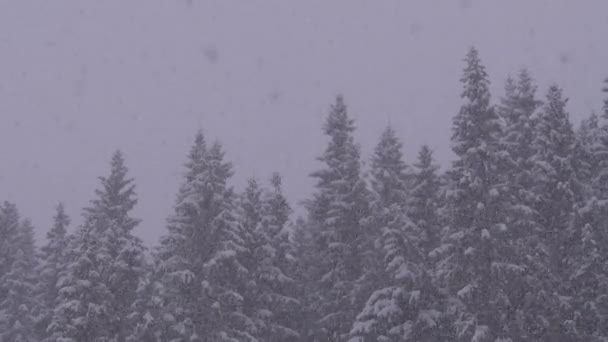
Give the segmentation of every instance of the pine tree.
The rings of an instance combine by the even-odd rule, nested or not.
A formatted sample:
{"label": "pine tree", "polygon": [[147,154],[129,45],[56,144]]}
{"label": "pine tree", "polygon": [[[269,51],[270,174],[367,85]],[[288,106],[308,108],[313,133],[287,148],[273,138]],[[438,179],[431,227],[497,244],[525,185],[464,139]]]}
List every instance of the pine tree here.
{"label": "pine tree", "polygon": [[515,338],[509,326],[512,319],[502,314],[511,304],[506,290],[509,278],[517,277],[523,269],[511,256],[515,255],[510,247],[508,229],[504,220],[505,197],[503,181],[500,171],[508,161],[500,144],[501,128],[499,118],[490,102],[489,81],[485,68],[481,63],[476,49],[472,48],[465,58],[466,66],[461,81],[464,87],[462,97],[465,101],[453,123],[452,148],[457,157],[450,170],[449,209],[450,225],[442,234],[442,245],[438,251],[442,252],[442,259],[438,264],[437,275],[440,283],[451,296],[448,301],[447,313],[454,318],[454,335],[456,341],[491,341],[502,339]]}
{"label": "pine tree", "polygon": [[571,296],[572,292],[569,288],[568,275],[571,269],[568,265],[571,261],[573,236],[573,215],[576,205],[581,199],[581,186],[578,179],[576,162],[573,157],[576,149],[576,138],[565,107],[567,99],[563,98],[561,89],[555,84],[548,89],[546,102],[538,117],[533,145],[536,152],[532,159],[533,163],[534,184],[533,189],[536,196],[535,208],[539,215],[539,223],[538,242],[533,251],[539,265],[535,270],[537,278],[542,280],[532,290],[531,298],[537,303],[538,310],[536,314],[542,324],[538,324],[533,335],[546,341],[564,341],[577,339],[573,329]]}
{"label": "pine tree", "polygon": [[36,266],[35,248],[32,224],[28,220],[20,221],[19,214],[15,205],[5,202],[0,211],[0,237],[4,248],[2,257],[3,265],[0,277],[0,341],[31,342],[36,341],[34,330],[35,316],[38,309],[38,303],[34,297],[35,289],[34,270]]}
{"label": "pine tree", "polygon": [[134,180],[127,176],[128,170],[124,163],[123,154],[119,151],[114,154],[111,164],[111,172],[108,178],[101,178],[102,188],[96,192],[98,197],[86,211],[85,217],[105,233],[109,262],[104,271],[108,288],[113,295],[111,305],[111,336],[119,342],[123,342],[130,333],[132,325],[128,318],[132,312],[132,305],[136,299],[136,292],[141,281],[145,275],[145,261],[144,257],[145,249],[141,240],[133,234],[133,230],[141,220],[133,218],[130,214],[137,202],[135,191]]}
{"label": "pine tree", "polygon": [[294,341],[301,337],[297,329],[296,321],[299,317],[301,302],[296,298],[297,294],[294,290],[296,284],[292,274],[294,267],[292,246],[289,240],[288,223],[292,210],[282,191],[282,178],[277,172],[271,176],[271,188],[262,194],[262,218],[260,228],[260,232],[265,242],[263,257],[260,263],[260,273],[261,277],[260,284],[265,291],[261,296],[262,306],[270,315],[266,316],[265,333],[259,340],[263,341],[276,342],[289,340]]}
{"label": "pine tree", "polygon": [[56,208],[56,213],[54,217],[54,224],[47,233],[47,242],[40,250],[40,264],[36,272],[39,278],[37,288],[37,298],[41,306],[41,312],[36,323],[38,336],[39,340],[43,341],[47,339],[50,335],[47,330],[52,318],[54,308],[58,305],[59,293],[58,282],[59,276],[64,270],[67,265],[67,257],[68,241],[67,228],[71,222],[65,211],[63,204],[59,203]]}
{"label": "pine tree", "polygon": [[60,301],[56,308],[50,328],[53,338],[63,338],[76,341],[125,341],[133,324],[129,319],[139,283],[144,274],[144,248],[140,239],[132,235],[132,229],[140,222],[129,215],[136,203],[133,180],[127,177],[127,170],[121,152],[116,152],[112,157],[110,177],[101,177],[101,189],[95,191],[97,196],[84,211],[84,223],[80,228],[72,242],[73,251],[66,270],[59,280]]}
{"label": "pine tree", "polygon": [[510,321],[509,330],[522,338],[532,338],[540,323],[536,312],[538,304],[529,296],[532,288],[538,287],[542,280],[538,276],[544,266],[535,258],[530,256],[534,255],[541,240],[538,235],[540,228],[535,204],[537,199],[533,189],[534,183],[534,160],[535,150],[533,144],[535,137],[535,114],[542,102],[536,99],[536,87],[531,76],[525,68],[519,72],[517,81],[508,78],[505,88],[505,96],[500,100],[499,113],[505,124],[501,142],[509,161],[502,171],[506,183],[503,191],[507,200],[505,224],[508,229],[505,242],[512,256],[512,261],[522,266],[521,273],[505,279],[508,284],[505,288],[505,296],[508,300],[503,312]]}
{"label": "pine tree", "polygon": [[372,184],[373,196],[371,225],[379,230],[375,245],[380,246],[376,271],[370,269],[375,287],[351,330],[352,341],[431,341],[437,338],[440,313],[437,303],[438,293],[433,290],[430,276],[419,248],[421,234],[420,227],[416,226],[406,214],[407,202],[408,176],[406,172],[407,167],[402,157],[401,146],[393,130],[389,127],[384,132],[372,158]]}
{"label": "pine tree", "polygon": [[287,232],[285,230],[291,210],[281,191],[281,177],[276,173],[272,179],[272,190],[262,189],[255,179],[250,179],[240,201],[241,214],[240,218],[241,224],[245,232],[245,245],[246,251],[242,255],[242,263],[248,269],[250,274],[244,301],[244,312],[253,319],[254,327],[252,333],[259,341],[278,341],[293,340],[299,338],[298,332],[293,329],[295,315],[300,304],[293,296],[291,289],[295,281],[287,275],[291,263],[288,259],[289,244]]}
{"label": "pine tree", "polygon": [[203,135],[199,132],[190,153],[185,180],[179,191],[174,215],[169,219],[168,234],[161,239],[161,244],[156,253],[157,271],[160,277],[159,295],[163,302],[163,323],[158,327],[161,340],[172,341],[186,340],[193,341],[256,341],[248,330],[252,320],[243,313],[243,293],[249,271],[240,262],[245,243],[243,230],[235,218],[235,195],[227,183],[233,173],[231,164],[224,161],[224,153],[219,143],[214,144],[208,150]]}
{"label": "pine tree", "polygon": [[361,176],[361,165],[359,147],[354,143],[353,134],[355,129],[353,120],[348,117],[347,108],[342,97],[338,96],[332,106],[324,128],[325,133],[330,139],[329,145],[319,160],[324,164],[324,168],[311,175],[318,179],[314,196],[307,206],[309,214],[308,225],[312,231],[314,242],[314,260],[307,261],[309,265],[314,265],[316,274],[312,275],[315,283],[314,298],[310,310],[319,314],[314,329],[314,337],[308,337],[313,341],[342,341],[346,338],[356,313],[359,300],[356,296],[356,281],[362,274],[363,259],[362,248],[368,238],[361,221],[368,216],[367,200],[368,196],[365,183]]}
{"label": "pine tree", "polygon": [[[414,166],[410,193],[408,197],[407,204],[408,215],[420,231],[419,247],[425,260],[429,261],[431,252],[439,246],[440,240],[441,221],[439,212],[440,202],[439,194],[441,185],[441,181],[437,173],[438,167],[434,161],[432,151],[427,145],[423,145],[419,150],[417,162]],[[429,266],[432,264],[427,262]]]}
{"label": "pine tree", "polygon": [[605,265],[608,260],[608,230],[606,213],[608,209],[608,136],[608,106],[605,106],[602,120],[595,113],[582,122],[577,137],[577,149],[574,157],[583,171],[579,170],[579,178],[584,184],[584,202],[578,205],[574,213],[573,236],[569,238],[575,242],[572,252],[572,259],[569,266],[573,269],[569,276],[569,283],[574,290],[572,294],[573,317],[574,325],[573,330],[579,340],[600,341],[608,335],[606,324],[608,320],[608,270]]}

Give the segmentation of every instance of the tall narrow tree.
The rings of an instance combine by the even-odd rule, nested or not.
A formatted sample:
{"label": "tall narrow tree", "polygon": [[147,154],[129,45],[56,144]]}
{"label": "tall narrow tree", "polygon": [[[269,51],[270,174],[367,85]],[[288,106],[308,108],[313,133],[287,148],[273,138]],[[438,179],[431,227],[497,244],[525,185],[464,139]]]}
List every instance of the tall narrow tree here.
{"label": "tall narrow tree", "polygon": [[50,328],[55,338],[78,341],[96,341],[102,339],[123,342],[129,336],[132,325],[129,319],[139,283],[144,274],[144,248],[140,240],[132,234],[132,229],[138,224],[139,220],[132,218],[130,212],[136,203],[133,180],[127,177],[127,170],[121,153],[117,152],[112,156],[110,176],[100,178],[101,188],[95,191],[97,196],[83,212],[84,222],[72,244],[73,251],[65,273],[60,277],[59,286],[60,301],[56,308]]}
{"label": "tall narrow tree", "polygon": [[315,280],[315,300],[311,303],[313,310],[318,313],[314,336],[308,339],[312,341],[342,341],[346,338],[357,310],[358,298],[354,297],[356,280],[360,277],[363,264],[361,249],[367,237],[361,220],[368,216],[367,199],[368,195],[365,183],[361,176],[361,165],[359,148],[354,141],[353,134],[355,127],[352,119],[348,117],[347,108],[342,97],[338,96],[332,106],[324,127],[324,132],[330,139],[329,145],[319,160],[324,164],[324,168],[311,174],[318,180],[314,197],[308,204],[309,220],[308,225],[313,232],[315,260],[310,261],[315,267],[317,273],[313,276]]}
{"label": "tall narrow tree", "polygon": [[365,305],[358,315],[351,331],[351,341],[432,341],[437,338],[440,315],[437,292],[433,291],[431,278],[419,248],[421,235],[420,227],[416,226],[407,215],[407,182],[406,165],[402,158],[401,144],[390,126],[383,133],[372,159],[371,182],[373,194],[371,226],[378,229],[375,245],[379,246],[377,268],[371,271],[374,288]]}
{"label": "tall narrow tree", "polygon": [[159,327],[161,340],[176,341],[183,339],[191,341],[255,341],[249,330],[252,325],[251,319],[244,314],[242,309],[244,297],[242,293],[248,276],[248,270],[241,262],[241,255],[244,251],[244,232],[235,217],[235,195],[227,182],[233,173],[231,164],[224,161],[224,153],[220,144],[215,142],[208,150],[203,135],[199,132],[190,153],[185,180],[179,191],[174,215],[169,218],[168,234],[161,239],[161,244],[156,253],[157,269],[161,278],[160,296],[164,302],[163,325]]}
{"label": "tall narrow tree", "polygon": [[546,341],[558,341],[577,340],[573,330],[572,313],[568,275],[571,269],[568,265],[571,261],[573,242],[573,215],[577,202],[581,200],[581,185],[578,179],[576,163],[573,157],[576,146],[575,135],[566,110],[567,99],[563,97],[561,89],[555,84],[548,89],[545,105],[539,115],[535,130],[533,165],[534,183],[533,190],[536,197],[535,208],[538,213],[540,228],[538,234],[538,242],[533,252],[540,265],[536,270],[538,278],[543,281],[534,287],[531,296],[538,304],[537,316],[541,317],[533,336],[540,337]]}
{"label": "tall narrow tree", "polygon": [[35,291],[34,270],[36,266],[36,260],[33,227],[28,220],[20,221],[19,214],[15,205],[5,202],[0,211],[0,236],[4,249],[2,255],[3,267],[0,276],[0,341],[32,342],[37,340],[34,331],[35,315],[38,309],[38,303],[35,298]]}
{"label": "tall narrow tree", "polygon": [[476,49],[472,48],[465,58],[466,65],[462,79],[463,87],[462,97],[464,102],[453,124],[452,148],[456,155],[450,174],[449,209],[450,227],[444,231],[442,247],[443,257],[438,266],[438,279],[452,297],[448,301],[448,311],[454,318],[454,332],[456,341],[493,341],[499,339],[514,338],[505,325],[509,319],[501,316],[502,308],[509,305],[503,281],[509,274],[522,271],[518,265],[512,263],[507,234],[508,229],[504,223],[504,212],[505,200],[500,170],[505,162],[500,144],[501,128],[499,118],[490,103],[489,80]]}
{"label": "tall narrow tree", "polygon": [[67,257],[68,241],[67,228],[70,223],[70,219],[66,213],[63,204],[59,203],[56,208],[56,213],[54,217],[54,224],[47,233],[47,242],[40,250],[40,264],[37,270],[39,278],[37,288],[37,297],[41,306],[41,311],[37,323],[37,331],[39,339],[44,340],[51,336],[47,330],[52,318],[54,308],[57,306],[59,298],[59,289],[57,285],[59,280],[59,276],[64,270],[67,265]]}
{"label": "tall narrow tree", "polygon": [[439,167],[435,164],[432,151],[427,145],[423,145],[419,150],[417,162],[413,165],[414,167],[411,187],[407,202],[407,208],[409,216],[420,231],[419,246],[425,260],[430,260],[429,254],[435,249],[439,247],[440,239],[441,222],[439,210],[440,202],[439,195],[441,182],[437,171]]}

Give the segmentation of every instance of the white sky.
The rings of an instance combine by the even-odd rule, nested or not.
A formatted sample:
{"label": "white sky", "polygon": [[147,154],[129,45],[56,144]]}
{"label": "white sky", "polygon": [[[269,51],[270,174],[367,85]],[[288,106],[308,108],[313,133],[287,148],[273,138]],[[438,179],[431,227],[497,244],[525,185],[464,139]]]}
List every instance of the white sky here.
{"label": "white sky", "polygon": [[62,0],[58,1],[0,0],[0,199],[16,202],[24,216],[31,217],[41,240],[50,225],[56,202],[62,199],[76,224],[80,222],[80,209],[88,203],[98,185],[97,177],[108,173],[110,154],[117,148],[124,150],[131,173],[136,179],[140,201],[135,214],[144,220],[137,232],[150,246],[158,241],[175,198],[187,153],[197,128],[202,128],[209,139],[220,138],[237,172],[232,182],[240,189],[246,178],[254,175],[265,180],[274,169],[284,174],[285,188],[293,204],[309,195],[313,182],[307,175],[318,166],[314,160],[326,146],[321,129],[329,105],[337,93],[343,93],[359,128],[357,135],[366,160],[386,123],[391,122],[404,141],[407,160],[412,161],[420,144],[429,143],[445,166],[451,157],[449,146],[451,118],[458,111],[462,58],[471,45],[477,46],[493,80],[493,100],[499,99],[506,76],[527,65],[538,81],[541,96],[550,82],[558,82],[570,98],[569,107],[575,122],[602,105],[601,82],[608,74],[608,48],[604,46],[608,29],[608,2],[604,0],[431,1],[279,0],[229,1],[173,0]]}

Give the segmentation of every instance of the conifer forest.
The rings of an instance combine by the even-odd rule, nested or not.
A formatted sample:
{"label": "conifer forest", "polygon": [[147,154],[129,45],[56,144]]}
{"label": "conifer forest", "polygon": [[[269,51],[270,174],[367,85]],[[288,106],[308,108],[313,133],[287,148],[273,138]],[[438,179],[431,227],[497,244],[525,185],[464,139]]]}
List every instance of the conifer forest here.
{"label": "conifer forest", "polygon": [[[420,146],[416,158],[406,159],[402,151],[403,140],[389,124],[379,137],[371,155],[363,155],[353,134],[358,126],[349,110],[348,99],[338,94],[328,106],[322,127],[327,146],[318,152],[319,169],[309,171],[316,184],[305,203],[289,203],[280,173],[251,178],[244,189],[235,190],[231,177],[235,170],[222,144],[193,129],[191,148],[183,153],[183,173],[172,212],[164,224],[164,234],[154,246],[147,246],[132,230],[142,223],[131,212],[138,204],[137,180],[129,174],[129,156],[117,150],[102,175],[88,205],[82,211],[82,222],[74,226],[63,205],[58,204],[43,241],[35,241],[33,225],[13,203],[5,202],[0,207],[0,341],[5,342],[379,342],[399,341],[428,342],[608,341],[608,91],[601,114],[592,114],[575,127],[570,121],[567,96],[557,83],[538,90],[533,72],[522,68],[506,81],[503,93],[490,95],[490,78],[477,49],[471,48],[462,61],[460,107],[453,110],[451,145],[455,157],[448,167],[440,169],[429,146]],[[303,206],[303,215],[293,214],[296,207]]]}

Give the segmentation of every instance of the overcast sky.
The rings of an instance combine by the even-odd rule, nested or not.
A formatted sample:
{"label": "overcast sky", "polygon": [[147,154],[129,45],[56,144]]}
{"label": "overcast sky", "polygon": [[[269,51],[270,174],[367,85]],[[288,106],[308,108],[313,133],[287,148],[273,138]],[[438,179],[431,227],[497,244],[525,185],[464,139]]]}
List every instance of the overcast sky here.
{"label": "overcast sky", "polygon": [[471,45],[477,46],[492,79],[493,101],[500,97],[506,76],[527,65],[536,78],[542,95],[550,82],[558,82],[570,98],[569,109],[575,122],[601,106],[601,82],[608,73],[608,1],[532,1],[391,1],[317,0],[299,1],[103,0],[62,0],[58,1],[0,0],[0,199],[16,202],[23,215],[32,218],[40,240],[50,225],[56,202],[63,200],[75,223],[81,222],[80,209],[92,199],[100,175],[108,175],[110,154],[118,147],[124,151],[132,176],[136,178],[139,202],[135,215],[144,220],[136,232],[150,245],[157,243],[176,196],[188,150],[199,127],[209,139],[220,139],[237,171],[233,181],[238,190],[251,175],[265,181],[274,169],[284,174],[286,191],[293,203],[308,197],[313,182],[307,175],[318,166],[315,160],[326,145],[321,129],[329,104],[342,92],[359,129],[356,134],[366,160],[384,127],[390,122],[404,141],[406,157],[412,161],[420,144],[429,143],[444,166],[452,158],[449,146],[451,119],[458,110],[463,56]]}

